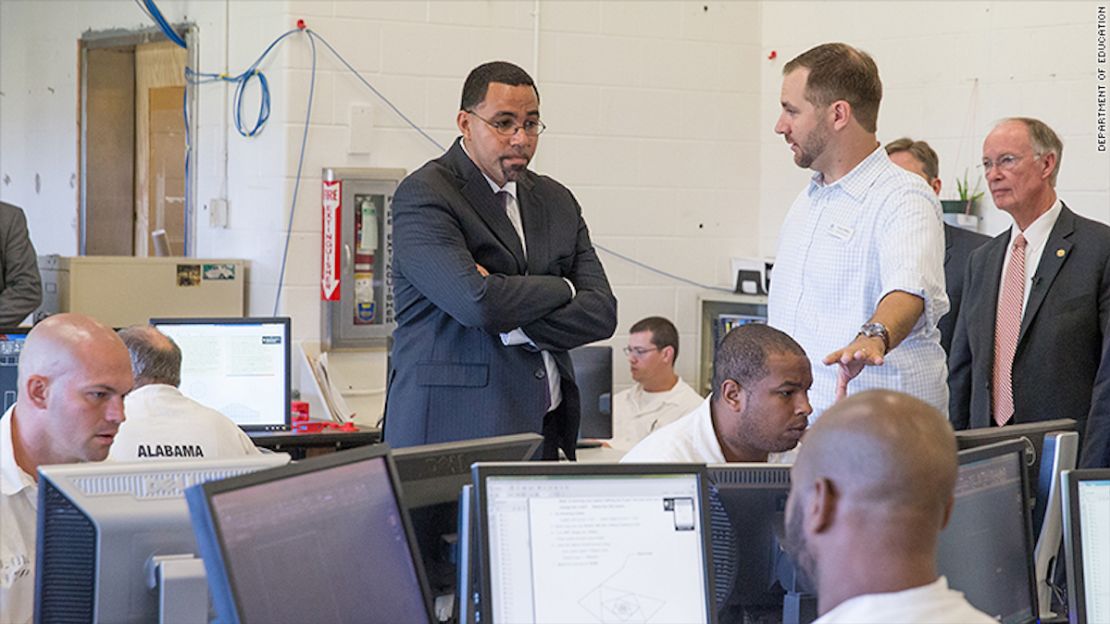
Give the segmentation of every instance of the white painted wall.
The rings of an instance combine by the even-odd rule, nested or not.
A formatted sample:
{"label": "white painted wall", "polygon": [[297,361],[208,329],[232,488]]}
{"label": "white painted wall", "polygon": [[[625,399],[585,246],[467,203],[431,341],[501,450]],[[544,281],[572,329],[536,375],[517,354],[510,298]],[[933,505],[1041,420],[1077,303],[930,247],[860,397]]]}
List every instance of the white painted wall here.
{"label": "white painted wall", "polygon": [[[952,191],[956,174],[977,162],[982,139],[994,119],[1015,113],[1042,117],[1062,134],[1067,146],[1059,186],[1061,196],[1080,213],[1110,221],[1110,167],[1106,154],[1094,152],[1094,2],[691,2],[505,1],[159,0],[170,20],[197,22],[202,71],[241,71],[272,41],[302,17],[412,118],[443,144],[451,142],[461,82],[472,66],[495,57],[515,61],[538,77],[546,132],[534,165],[576,191],[596,242],[701,283],[727,284],[729,256],[773,254],[782,216],[810,174],[795,167],[772,128],[777,115],[781,65],[817,42],[844,40],[874,53],[887,87],[878,129],[883,142],[905,134],[928,140],[940,151],[942,179]],[[76,41],[84,30],[148,27],[148,21],[131,0],[0,0],[0,197],[27,209],[34,242],[41,253],[76,253]],[[305,112],[310,61],[307,39],[300,34],[287,40],[264,65],[274,94],[270,127],[257,139],[243,139],[227,128],[230,91],[222,85],[201,86],[197,136],[198,206],[197,254],[250,259],[250,312],[271,313]],[[293,315],[296,338],[315,338],[319,332],[319,170],[326,166],[417,167],[440,152],[401,122],[321,48],[309,140],[280,312]],[[620,328],[612,343],[620,348],[630,323],[658,313],[676,320],[684,343],[679,372],[693,380],[697,288],[681,285],[602,253],[620,304]],[[370,103],[376,112],[371,154],[347,154],[350,105]],[[208,227],[206,203],[217,196],[231,200],[229,228]],[[996,232],[1009,222],[986,200],[987,231]],[[630,382],[619,354],[614,378],[618,389]],[[534,46],[534,8],[539,7],[539,38]]]}
{"label": "white painted wall", "polygon": [[[996,121],[1007,116],[1032,116],[1047,122],[1061,137],[1065,146],[1057,188],[1059,196],[1080,214],[1105,222],[1110,221],[1110,155],[1096,150],[1096,11],[1098,2],[767,2],[763,4],[762,43],[764,56],[775,49],[779,58],[763,65],[760,133],[762,143],[761,248],[773,255],[780,225],[791,202],[807,183],[810,173],[796,169],[781,138],[771,130],[778,116],[782,66],[793,57],[815,45],[830,41],[846,41],[869,52],[876,59],[885,88],[878,126],[879,140],[884,143],[906,135],[929,142],[939,153],[943,198],[955,198],[957,177],[970,167],[969,179],[982,181],[982,173],[974,168],[981,158],[982,141]],[[980,207],[983,233],[996,234],[1011,225],[1010,217],[995,208],[987,192]]]}
{"label": "white painted wall", "polygon": [[[289,23],[301,17],[440,144],[449,145],[456,135],[455,120],[463,79],[471,68],[490,59],[512,60],[538,78],[543,117],[549,128],[540,141],[534,168],[561,181],[577,193],[595,242],[704,284],[728,283],[728,256],[756,252],[759,169],[757,135],[759,4],[725,2],[540,2],[536,36],[535,2],[333,2],[312,0],[289,3]],[[323,50],[319,51],[315,102],[291,254],[301,262],[287,273],[283,305],[303,328],[318,326],[319,186],[320,169],[327,166],[370,166],[416,168],[442,152],[409,128]],[[687,349],[678,366],[688,380],[695,377],[696,287],[680,285],[602,252],[602,258],[620,304],[619,331],[612,344],[623,347],[628,326],[646,315],[659,314],[675,320]],[[311,59],[305,42],[285,47],[285,74],[275,87],[276,116],[286,125],[286,194],[292,190]],[[376,126],[371,154],[348,154],[350,105],[372,104]],[[630,384],[627,366],[618,351],[615,381],[619,389]],[[272,284],[259,278],[251,287],[254,298],[272,299]],[[266,217],[276,243],[281,225]]]}

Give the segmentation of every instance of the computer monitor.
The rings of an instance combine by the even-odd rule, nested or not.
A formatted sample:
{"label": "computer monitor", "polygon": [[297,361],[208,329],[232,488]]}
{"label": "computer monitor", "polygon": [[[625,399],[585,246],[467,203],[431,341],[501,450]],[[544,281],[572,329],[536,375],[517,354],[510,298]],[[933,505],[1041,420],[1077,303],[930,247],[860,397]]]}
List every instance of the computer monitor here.
{"label": "computer monitor", "polygon": [[[34,618],[35,622],[108,622],[124,624],[157,622],[160,609],[159,596],[150,586],[155,556],[195,555],[197,551],[183,492],[187,486],[286,464],[290,457],[285,454],[269,454],[235,459],[199,459],[121,463],[110,462],[47,466],[39,467],[39,489]],[[207,612],[206,597],[199,607]]]}
{"label": "computer monitor", "polygon": [[580,396],[580,418],[579,439],[608,439],[613,437],[612,406],[613,353],[611,346],[586,346],[570,350],[570,354],[574,368],[576,381]]}
{"label": "computer monitor", "polygon": [[180,390],[187,396],[224,414],[246,431],[288,430],[290,425],[291,321],[286,317],[248,317],[244,318],[154,318],[149,322],[178,343],[183,355]]}
{"label": "computer monitor", "polygon": [[704,465],[590,464],[531,462],[512,464],[477,464],[474,469],[481,564],[480,621],[490,624],[601,622],[675,622],[716,624],[712,568],[709,564],[709,539],[706,483]]}
{"label": "computer monitor", "polygon": [[[1037,488],[1038,496],[1034,513],[1041,507],[1043,498],[1043,520],[1036,534],[1034,565],[1038,589],[1038,601],[1041,621],[1047,621],[1057,617],[1053,610],[1053,597],[1059,595],[1062,599],[1062,593],[1053,591],[1056,587],[1055,580],[1062,577],[1063,568],[1058,565],[1063,532],[1062,521],[1062,486],[1061,473],[1076,468],[1079,434],[1073,431],[1063,431],[1044,434]],[[1034,531],[1038,527],[1034,517]]]}
{"label": "computer monitor", "polygon": [[459,495],[463,486],[471,483],[471,465],[478,462],[522,461],[530,459],[544,439],[540,434],[527,433],[410,447],[394,450],[393,456],[402,490],[402,500],[410,516],[432,593],[437,596],[455,593]]}
{"label": "computer monitor", "polygon": [[1045,435],[1050,432],[1077,431],[1077,421],[1070,419],[1057,419],[1055,420],[964,430],[956,432],[958,448],[964,450],[996,443],[1001,441],[1025,438],[1029,441],[1031,454],[1027,456],[1027,471],[1031,488],[1030,493],[1035,499],[1033,514],[1033,529],[1035,534],[1039,533],[1042,527],[1051,483],[1038,478],[1043,471],[1041,464]]}
{"label": "computer monitor", "polygon": [[1110,622],[1110,469],[1083,469],[1063,472],[1064,520],[1064,534],[1067,565],[1069,620],[1071,624]]}
{"label": "computer monitor", "polygon": [[939,535],[937,561],[939,573],[947,577],[949,586],[964,593],[971,604],[1006,624],[1036,622],[1039,613],[1033,562],[1034,546],[1028,501],[1028,474],[1025,469],[1026,442],[1017,439],[959,452],[959,469],[955,490],[955,502],[948,525]]}
{"label": "computer monitor", "polygon": [[377,445],[329,454],[268,471],[190,488],[186,495],[217,616],[222,623],[301,624],[305,622],[365,623],[431,622],[429,594],[408,516],[402,505],[396,467],[390,459],[388,445]]}
{"label": "computer monitor", "polygon": [[4,413],[15,403],[18,390],[18,361],[27,334],[31,328],[0,328],[0,399],[3,408],[0,414]]}
{"label": "computer monitor", "polygon": [[713,562],[716,582],[716,596],[721,624],[739,623],[759,619],[768,615],[783,612],[785,589],[779,581],[781,570],[793,564],[779,545],[784,529],[784,517],[790,486],[790,466],[762,463],[737,463],[707,466],[710,483],[710,508],[712,524]]}

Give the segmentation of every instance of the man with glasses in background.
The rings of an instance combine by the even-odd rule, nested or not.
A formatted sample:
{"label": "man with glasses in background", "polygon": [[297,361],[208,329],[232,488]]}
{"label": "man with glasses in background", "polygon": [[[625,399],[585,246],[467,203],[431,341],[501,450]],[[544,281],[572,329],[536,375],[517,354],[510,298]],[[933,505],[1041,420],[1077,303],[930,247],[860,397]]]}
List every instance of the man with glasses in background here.
{"label": "man with glasses in background", "polygon": [[1080,462],[1085,467],[1110,467],[1110,326],[1110,227],[1074,214],[1057,196],[1055,186],[1062,155],[1062,142],[1051,128],[1037,119],[1017,117],[1000,121],[984,140],[982,166],[995,206],[1011,215],[1015,225],[972,253],[966,275],[962,307],[952,345],[950,417],[956,429],[987,427],[1071,417],[1078,421],[1082,447]]}
{"label": "man with glasses in background", "polygon": [[543,458],[557,459],[560,447],[570,459],[575,455],[580,407],[569,349],[612,336],[616,325],[616,303],[573,194],[553,179],[527,170],[545,126],[540,118],[538,89],[526,71],[508,62],[489,62],[474,68],[465,81],[456,122],[461,135],[447,152],[402,180],[393,199],[394,249],[392,273],[397,325],[393,335],[392,366],[388,382],[384,438],[393,448],[525,432],[543,433]]}
{"label": "man with glasses in background", "polygon": [[623,351],[628,360],[634,386],[619,393],[613,398],[613,448],[628,450],[653,431],[676,420],[696,409],[704,399],[674,371],[679,349],[679,336],[676,328],[668,319],[661,317],[648,317],[636,322],[630,329],[628,344]]}

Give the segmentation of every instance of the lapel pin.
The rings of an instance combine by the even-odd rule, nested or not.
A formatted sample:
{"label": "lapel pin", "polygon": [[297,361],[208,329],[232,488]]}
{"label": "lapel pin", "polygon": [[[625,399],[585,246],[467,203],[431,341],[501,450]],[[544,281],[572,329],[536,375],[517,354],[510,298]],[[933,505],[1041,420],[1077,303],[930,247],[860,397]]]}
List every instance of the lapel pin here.
{"label": "lapel pin", "polygon": [[1065,249],[1061,248],[1056,251],[1056,256],[1062,258],[1066,255]]}

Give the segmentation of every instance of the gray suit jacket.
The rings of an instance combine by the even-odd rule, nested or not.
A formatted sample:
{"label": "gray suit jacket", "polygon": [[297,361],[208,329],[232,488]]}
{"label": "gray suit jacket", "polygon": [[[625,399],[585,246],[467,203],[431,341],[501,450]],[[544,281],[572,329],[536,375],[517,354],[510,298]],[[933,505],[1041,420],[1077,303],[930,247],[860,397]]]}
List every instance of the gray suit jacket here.
{"label": "gray suit jacket", "polygon": [[951,344],[961,304],[964,276],[971,252],[991,240],[988,236],[950,225],[944,224],[945,244],[944,270],[946,282],[946,291],[950,304],[949,311],[938,321],[938,328],[941,333],[941,344],[946,354],[951,353]]}
{"label": "gray suit jacket", "polygon": [[23,211],[17,207],[0,201],[0,327],[16,326],[30,313],[38,307],[42,300],[41,278],[37,263],[37,256],[30,239]]}
{"label": "gray suit jacket", "polygon": [[[1110,466],[1110,275],[1110,227],[1076,215],[1065,205],[1048,239],[1035,275],[1023,317],[1012,371],[1015,408],[1015,424],[1069,417],[1078,421],[1082,448],[1080,462],[1083,466]],[[958,319],[950,360],[950,417],[956,429],[991,427],[991,394],[995,324],[1000,277],[1010,237],[1009,229],[972,253],[965,279],[962,309]]]}
{"label": "gray suit jacket", "polygon": [[[570,191],[552,179],[527,171],[516,184],[527,249],[527,261],[517,234],[489,184],[457,140],[445,155],[428,163],[401,182],[393,201],[394,229],[393,290],[397,312],[384,429],[385,441],[397,447],[525,432],[541,432],[549,401],[545,366],[539,350],[524,346],[504,346],[498,334],[521,327],[539,349],[552,352],[561,374],[563,398],[556,430],[543,432],[573,457],[579,418],[579,399],[568,349],[610,337],[616,325],[616,302],[591,242],[579,206]],[[479,263],[491,273],[484,279],[474,265]],[[574,296],[563,278],[570,279],[578,293]]]}

